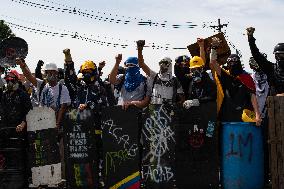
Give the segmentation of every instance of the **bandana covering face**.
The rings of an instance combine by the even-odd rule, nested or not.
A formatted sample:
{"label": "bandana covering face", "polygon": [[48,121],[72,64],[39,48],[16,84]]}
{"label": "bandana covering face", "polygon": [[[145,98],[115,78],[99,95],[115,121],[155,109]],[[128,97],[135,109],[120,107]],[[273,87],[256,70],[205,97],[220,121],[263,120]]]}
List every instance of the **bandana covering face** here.
{"label": "bandana covering face", "polygon": [[138,65],[138,59],[135,57],[129,57],[124,63],[126,66],[130,64],[134,66],[132,66],[127,68],[125,72],[126,72],[125,76],[125,80],[124,84],[126,91],[131,92],[135,90],[140,84],[143,80],[143,77],[141,73],[140,75],[140,67]]}
{"label": "bandana covering face", "polygon": [[[166,57],[167,58],[163,58],[159,63],[160,66],[159,77],[162,81],[168,81],[172,79],[172,62],[171,64],[172,60],[170,58]],[[162,71],[163,69],[163,73]]]}

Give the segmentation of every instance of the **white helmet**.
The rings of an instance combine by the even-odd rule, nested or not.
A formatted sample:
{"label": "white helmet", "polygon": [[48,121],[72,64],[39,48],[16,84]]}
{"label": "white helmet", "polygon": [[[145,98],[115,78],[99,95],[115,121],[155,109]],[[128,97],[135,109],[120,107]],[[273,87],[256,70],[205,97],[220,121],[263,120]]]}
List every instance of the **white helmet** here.
{"label": "white helmet", "polygon": [[50,71],[48,70],[52,71],[50,70],[58,71],[57,65],[54,63],[48,63],[50,64],[46,64],[45,67],[44,71]]}

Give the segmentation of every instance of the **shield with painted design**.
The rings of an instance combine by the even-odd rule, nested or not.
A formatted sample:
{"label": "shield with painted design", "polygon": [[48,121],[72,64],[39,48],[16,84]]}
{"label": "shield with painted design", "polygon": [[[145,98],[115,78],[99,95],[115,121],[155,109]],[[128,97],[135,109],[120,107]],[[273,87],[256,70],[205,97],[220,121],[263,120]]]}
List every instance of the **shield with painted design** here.
{"label": "shield with painted design", "polygon": [[0,66],[5,67],[15,67],[16,65],[15,61],[17,57],[18,58],[26,58],[26,57],[28,53],[28,46],[27,42],[23,39],[18,37],[11,37],[4,40],[0,43]]}
{"label": "shield with painted design", "polygon": [[36,107],[28,113],[26,118],[27,122],[28,140],[29,144],[28,151],[28,156],[31,169],[32,173],[32,183],[29,187],[37,187],[42,185],[46,185],[50,187],[57,187],[61,182],[62,177],[61,172],[61,162],[59,148],[58,136],[56,126],[56,119],[54,110],[50,108],[46,107]]}

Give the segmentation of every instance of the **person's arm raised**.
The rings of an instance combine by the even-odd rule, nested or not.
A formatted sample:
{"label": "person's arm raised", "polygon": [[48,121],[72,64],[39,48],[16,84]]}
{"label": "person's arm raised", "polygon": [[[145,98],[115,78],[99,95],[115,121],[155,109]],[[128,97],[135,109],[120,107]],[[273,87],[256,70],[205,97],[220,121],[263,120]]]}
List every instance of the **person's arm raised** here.
{"label": "person's arm raised", "polygon": [[16,64],[19,65],[25,77],[36,87],[37,87],[37,82],[36,77],[33,76],[30,71],[28,67],[25,62],[25,60],[20,58],[16,58]]}
{"label": "person's arm raised", "polygon": [[111,71],[110,76],[109,74],[109,79],[111,84],[117,84],[117,76],[119,65],[122,59],[122,54],[119,54],[115,57],[116,61],[116,62],[112,70]]}
{"label": "person's arm raised", "polygon": [[145,75],[150,76],[151,69],[145,64],[143,57],[143,47],[145,46],[145,42],[144,40],[141,40],[137,41],[138,59],[139,67],[143,69],[142,70],[147,74]]}

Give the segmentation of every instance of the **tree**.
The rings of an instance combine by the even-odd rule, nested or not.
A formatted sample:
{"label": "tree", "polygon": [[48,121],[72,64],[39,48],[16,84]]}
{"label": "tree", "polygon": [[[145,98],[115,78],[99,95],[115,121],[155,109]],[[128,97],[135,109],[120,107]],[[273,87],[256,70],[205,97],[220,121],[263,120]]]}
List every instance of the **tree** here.
{"label": "tree", "polygon": [[14,37],[16,35],[14,34],[13,34],[11,29],[10,28],[4,21],[5,20],[0,20],[0,42],[5,39],[10,37]]}

